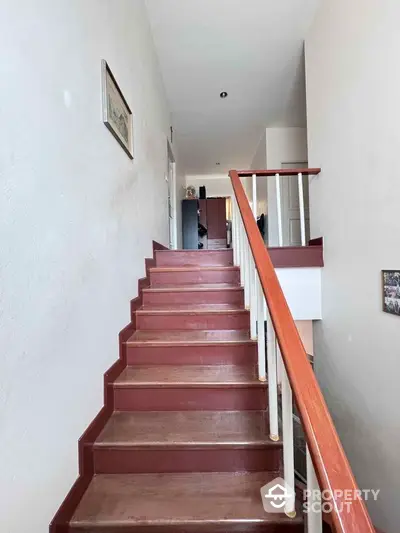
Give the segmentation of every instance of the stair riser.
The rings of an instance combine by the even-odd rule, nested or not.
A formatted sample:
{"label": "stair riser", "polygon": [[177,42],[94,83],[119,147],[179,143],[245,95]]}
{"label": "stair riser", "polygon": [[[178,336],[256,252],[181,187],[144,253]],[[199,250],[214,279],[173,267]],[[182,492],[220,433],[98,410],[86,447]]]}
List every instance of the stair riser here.
{"label": "stair riser", "polygon": [[156,411],[233,410],[267,410],[267,387],[236,387],[232,385],[231,387],[211,388],[202,387],[196,388],[183,387],[153,388],[114,388],[114,408],[118,411]]}
{"label": "stair riser", "polygon": [[167,346],[127,346],[127,365],[159,365],[166,364],[177,365],[181,364],[188,365],[216,365],[253,364],[257,362],[257,348],[256,344],[228,344],[220,346],[173,345]]}
{"label": "stair riser", "polygon": [[217,313],[175,314],[163,314],[159,313],[149,314],[145,314],[137,313],[137,328],[141,330],[249,330],[250,326],[250,321],[249,312],[240,312],[236,313]]}
{"label": "stair riser", "polygon": [[150,272],[150,281],[152,287],[168,287],[213,283],[225,283],[239,286],[240,276],[239,270],[235,269],[230,269],[226,270],[196,270],[180,272],[169,271],[161,272]]}
{"label": "stair riser", "polygon": [[156,265],[160,267],[177,266],[175,267],[196,266],[229,266],[233,265],[233,250],[214,250],[212,251],[178,251],[160,251],[156,252]]}
{"label": "stair riser", "polygon": [[262,447],[256,448],[251,447],[239,448],[212,448],[206,449],[182,447],[173,449],[165,447],[161,449],[157,447],[120,449],[112,448],[94,448],[94,461],[95,473],[112,474],[137,473],[204,472],[235,472],[278,471],[281,463],[281,447]]}
{"label": "stair riser", "polygon": [[153,292],[143,292],[143,303],[145,307],[152,305],[160,305],[167,304],[172,306],[175,304],[210,304],[232,304],[240,306],[244,306],[244,294],[243,289],[239,288],[235,290],[183,291]]}

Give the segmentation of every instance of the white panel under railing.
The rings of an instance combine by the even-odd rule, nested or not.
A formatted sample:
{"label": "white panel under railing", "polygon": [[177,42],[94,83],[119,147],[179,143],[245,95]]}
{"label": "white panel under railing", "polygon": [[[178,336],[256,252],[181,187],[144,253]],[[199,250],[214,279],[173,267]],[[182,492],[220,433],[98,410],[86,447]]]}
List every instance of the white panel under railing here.
{"label": "white panel under railing", "polygon": [[276,268],[275,270],[294,320],[317,320],[322,319],[321,284],[321,275],[322,269],[319,267],[301,267],[297,268]]}

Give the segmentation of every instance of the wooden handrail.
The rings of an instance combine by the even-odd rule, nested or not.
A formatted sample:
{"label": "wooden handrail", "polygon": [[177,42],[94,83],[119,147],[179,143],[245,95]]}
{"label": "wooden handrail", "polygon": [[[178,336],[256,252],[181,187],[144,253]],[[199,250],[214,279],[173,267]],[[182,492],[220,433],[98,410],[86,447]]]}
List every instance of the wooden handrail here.
{"label": "wooden handrail", "polygon": [[[300,415],[307,442],[321,490],[336,496],[332,501],[332,521],[336,533],[376,533],[364,502],[361,498],[353,500],[351,506],[346,505],[345,492],[341,492],[342,496],[335,492],[350,490],[354,495],[359,490],[316,378],[309,361],[276,274],[267,249],[260,233],[237,171],[231,170],[229,174],[259,277],[274,327],[284,363]],[[256,171],[246,171],[246,175],[253,175]],[[305,174],[306,169],[300,169]]]}
{"label": "wooden handrail", "polygon": [[291,169],[286,169],[264,170],[246,170],[236,171],[239,177],[251,176],[255,174],[258,176],[274,176],[279,173],[282,176],[289,176],[298,175],[300,172],[304,175],[316,175],[321,172],[321,168],[295,168]]}

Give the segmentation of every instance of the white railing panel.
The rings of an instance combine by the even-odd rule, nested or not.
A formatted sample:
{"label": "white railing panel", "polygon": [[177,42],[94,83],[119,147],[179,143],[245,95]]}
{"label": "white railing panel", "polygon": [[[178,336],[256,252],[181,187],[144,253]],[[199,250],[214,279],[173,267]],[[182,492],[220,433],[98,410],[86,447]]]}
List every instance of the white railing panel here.
{"label": "white railing panel", "polygon": [[304,201],[303,178],[303,174],[299,172],[298,177],[298,187],[299,201],[300,219],[301,241],[301,246],[306,246],[306,242],[305,219],[305,205]]}
{"label": "white railing panel", "polygon": [[256,276],[257,292],[257,300],[258,305],[257,322],[257,330],[258,352],[258,375],[260,381],[265,382],[266,380],[266,354],[265,347],[266,349],[265,338],[265,313],[264,296],[261,285],[258,275]]}
{"label": "white railing panel", "polygon": [[239,265],[238,255],[239,257],[239,246],[238,223],[238,212],[237,214],[238,209],[236,201],[233,197],[232,200],[232,239],[233,257],[234,265],[237,266]]}
{"label": "white railing panel", "polygon": [[249,257],[250,279],[250,328],[251,336],[252,340],[257,340],[257,317],[258,311],[257,296],[257,288],[256,281],[258,280],[258,276],[255,267],[255,265],[251,250],[250,249]]}
{"label": "white railing panel", "polygon": [[243,224],[239,210],[238,209],[239,217],[239,253],[240,275],[240,282],[242,287],[246,286],[245,285],[245,271],[244,267],[245,257],[245,238],[246,240],[245,232]]}
{"label": "white railing panel", "polygon": [[277,209],[278,235],[278,239],[279,247],[283,247],[283,229],[282,212],[281,191],[281,187],[280,174],[277,173],[275,176],[276,188]]}
{"label": "white railing panel", "polygon": [[285,507],[285,514],[290,517],[294,517],[296,515],[295,506],[295,494],[294,490],[295,486],[294,459],[294,445],[293,422],[293,414],[292,391],[285,367],[282,363],[282,426],[283,448],[283,455],[284,477],[285,482],[291,487],[292,492],[286,500]]}
{"label": "white railing panel", "polygon": [[250,289],[251,291],[250,282],[251,277],[250,274],[250,250],[249,243],[247,239],[247,236],[244,229],[244,252],[245,250],[243,268],[244,266],[244,278],[245,300],[245,305],[246,309],[250,310]]}
{"label": "white railing panel", "polygon": [[322,533],[323,530],[321,500],[321,495],[319,486],[309,450],[307,445],[306,451],[307,471],[307,529],[308,533]]}
{"label": "white railing panel", "polygon": [[268,399],[269,423],[270,439],[277,442],[279,439],[278,404],[278,394],[277,371],[277,348],[275,332],[270,315],[268,310],[266,308],[267,330],[267,365],[268,387]]}

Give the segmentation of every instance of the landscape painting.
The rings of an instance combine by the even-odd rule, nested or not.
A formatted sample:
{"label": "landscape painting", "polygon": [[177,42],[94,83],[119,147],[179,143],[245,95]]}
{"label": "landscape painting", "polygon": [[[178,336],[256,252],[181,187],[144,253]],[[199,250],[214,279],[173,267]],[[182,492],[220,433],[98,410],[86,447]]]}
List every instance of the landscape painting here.
{"label": "landscape painting", "polygon": [[102,60],[103,117],[103,122],[118,141],[130,158],[133,159],[133,134],[132,113],[113,75],[106,61]]}
{"label": "landscape painting", "polygon": [[396,315],[400,315],[400,271],[394,270],[383,270],[382,273],[383,295],[383,311],[392,314]]}

